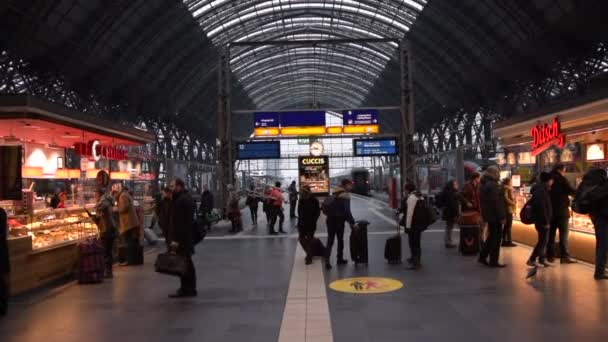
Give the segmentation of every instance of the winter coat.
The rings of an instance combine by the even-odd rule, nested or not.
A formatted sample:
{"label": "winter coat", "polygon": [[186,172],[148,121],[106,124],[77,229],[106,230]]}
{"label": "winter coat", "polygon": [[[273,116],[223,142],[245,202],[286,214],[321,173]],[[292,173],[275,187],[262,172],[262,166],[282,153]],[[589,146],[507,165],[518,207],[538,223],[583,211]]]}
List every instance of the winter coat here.
{"label": "winter coat", "polygon": [[272,198],[270,203],[272,206],[282,208],[284,199],[281,190],[277,188],[272,188],[270,195]]}
{"label": "winter coat", "polygon": [[163,198],[159,204],[157,210],[158,222],[161,229],[164,237],[167,238],[171,224],[171,220],[172,200],[169,198]]}
{"label": "winter coat", "polygon": [[123,191],[119,196],[118,202],[119,224],[119,231],[121,235],[130,230],[139,227],[140,225],[139,219],[136,212],[132,197],[127,191]]}
{"label": "winter coat", "polygon": [[[475,185],[471,182],[467,182],[464,186],[462,190],[461,196],[462,204],[463,211],[469,211],[473,210],[479,212],[481,211],[480,206],[480,201],[479,186]],[[468,203],[470,203],[471,207],[467,206]]]}
{"label": "winter coat", "polygon": [[590,187],[595,187],[589,194],[589,198],[591,202],[590,215],[592,217],[601,217],[608,218],[608,178],[605,171],[601,169],[593,169],[584,174],[583,181],[579,187],[585,186]]}
{"label": "winter coat", "polygon": [[350,193],[346,191],[343,187],[338,186],[332,190],[332,194],[334,198],[335,203],[331,207],[331,211],[328,216],[332,218],[340,218],[346,220],[350,225],[354,225],[355,221],[351,211],[351,198]]}
{"label": "winter coat", "polygon": [[538,183],[533,186],[531,190],[532,198],[532,208],[534,221],[535,225],[542,226],[549,226],[552,220],[553,214],[550,194],[549,191],[545,185],[541,183]]}
{"label": "winter coat", "polygon": [[490,222],[495,223],[504,220],[506,216],[506,210],[504,201],[501,197],[501,193],[498,180],[488,174],[484,174],[481,179],[480,194],[480,205],[482,217],[485,222]]}
{"label": "winter coat", "polygon": [[10,272],[10,267],[8,245],[7,239],[8,237],[8,220],[7,215],[4,209],[0,208],[0,275]]}
{"label": "winter coat", "polygon": [[201,201],[199,209],[200,212],[205,215],[211,212],[214,207],[214,198],[212,193],[208,190],[207,190],[202,193],[201,197]]}
{"label": "winter coat", "polygon": [[550,173],[554,181],[550,193],[551,201],[554,217],[569,218],[570,216],[570,200],[569,196],[573,196],[576,191],[570,184],[567,179],[558,172],[556,171]]}
{"label": "winter coat", "polygon": [[193,237],[193,224],[195,209],[195,204],[190,194],[186,190],[173,195],[171,211],[171,222],[169,232],[169,243],[175,242],[179,243],[178,252],[188,255],[194,254]]}
{"label": "winter coat", "polygon": [[95,206],[95,222],[99,230],[101,236],[109,238],[114,238],[117,231],[116,221],[114,221],[113,208],[114,203],[113,199],[109,194],[103,195]]}
{"label": "winter coat", "polygon": [[509,214],[515,214],[516,212],[516,202],[514,198],[512,189],[509,187],[505,185],[503,185],[501,190],[502,192],[502,197],[505,203],[506,211]]}
{"label": "winter coat", "polygon": [[298,191],[295,185],[294,186],[293,184],[288,187],[289,197],[290,202],[293,201],[297,201],[298,199]]}
{"label": "winter coat", "polygon": [[443,209],[443,213],[442,218],[446,221],[452,221],[456,219],[459,215],[459,196],[455,189],[447,188],[444,191],[444,197],[445,205]]}
{"label": "winter coat", "polygon": [[317,198],[308,193],[305,192],[300,199],[298,205],[298,227],[307,231],[315,231],[316,229],[317,222],[321,212],[320,208],[320,204]]}

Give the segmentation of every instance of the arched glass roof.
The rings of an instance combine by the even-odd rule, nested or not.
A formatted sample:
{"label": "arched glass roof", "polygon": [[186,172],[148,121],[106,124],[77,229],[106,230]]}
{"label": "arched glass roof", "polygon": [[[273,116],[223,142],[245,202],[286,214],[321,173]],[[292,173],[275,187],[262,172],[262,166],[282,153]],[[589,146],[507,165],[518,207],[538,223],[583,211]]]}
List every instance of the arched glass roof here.
{"label": "arched glass roof", "polygon": [[[208,37],[217,48],[222,48],[231,43],[253,41],[304,41],[319,40],[403,38],[428,0],[219,0],[183,0],[185,4]],[[397,42],[366,43],[354,42],[346,44],[322,44],[314,46],[307,44],[234,46],[230,49],[231,69],[258,108],[273,109],[294,108],[298,106],[313,106],[320,103],[330,106],[359,106],[368,94],[374,83],[389,61],[398,56],[395,52],[398,47]]]}

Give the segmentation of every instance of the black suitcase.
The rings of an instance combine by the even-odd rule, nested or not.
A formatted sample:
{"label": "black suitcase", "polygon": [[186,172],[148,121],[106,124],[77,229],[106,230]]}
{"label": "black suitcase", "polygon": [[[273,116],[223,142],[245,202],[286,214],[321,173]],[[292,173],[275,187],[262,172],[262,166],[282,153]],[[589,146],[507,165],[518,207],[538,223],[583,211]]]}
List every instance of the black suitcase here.
{"label": "black suitcase", "polygon": [[326,248],[320,239],[316,238],[313,238],[310,243],[310,245],[312,256],[325,258],[326,256]]}
{"label": "black suitcase", "polygon": [[365,221],[361,221],[357,223],[358,227],[352,230],[350,236],[350,248],[351,258],[355,264],[368,264],[368,254],[367,231],[367,227],[369,223]]}
{"label": "black suitcase", "polygon": [[463,255],[476,255],[479,253],[480,239],[480,225],[460,225],[460,233],[459,252]]}
{"label": "black suitcase", "polygon": [[385,245],[384,255],[389,264],[400,264],[402,261],[402,244],[401,237],[398,233],[398,235],[388,238]]}

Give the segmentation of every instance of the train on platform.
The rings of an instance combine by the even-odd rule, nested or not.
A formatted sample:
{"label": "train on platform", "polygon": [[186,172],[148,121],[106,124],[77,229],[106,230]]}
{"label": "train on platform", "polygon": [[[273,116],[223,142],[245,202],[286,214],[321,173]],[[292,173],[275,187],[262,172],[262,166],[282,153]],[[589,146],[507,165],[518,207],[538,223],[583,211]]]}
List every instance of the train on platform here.
{"label": "train on platform", "polygon": [[352,193],[364,196],[371,196],[370,186],[369,182],[370,176],[370,171],[364,168],[353,168],[353,169],[332,175],[330,178],[330,184],[332,188],[340,185],[341,179],[350,179],[353,183]]}

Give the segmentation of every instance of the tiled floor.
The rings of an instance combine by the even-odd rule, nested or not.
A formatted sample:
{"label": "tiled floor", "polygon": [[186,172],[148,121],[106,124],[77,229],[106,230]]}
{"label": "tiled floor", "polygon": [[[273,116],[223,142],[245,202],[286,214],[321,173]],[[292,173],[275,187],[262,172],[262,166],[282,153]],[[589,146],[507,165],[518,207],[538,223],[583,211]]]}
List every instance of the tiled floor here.
{"label": "tiled floor", "polygon": [[[198,248],[195,260],[198,278],[199,298],[170,301],[166,295],[178,287],[177,279],[156,274],[152,270],[153,258],[148,256],[145,267],[117,269],[115,280],[100,285],[86,286],[70,285],[12,299],[9,317],[0,320],[0,342],[145,341],[234,341],[287,342],[334,341],[338,342],[431,341],[607,341],[608,334],[608,282],[598,283],[592,279],[592,267],[583,264],[554,267],[540,271],[535,280],[524,280],[527,269],[524,263],[530,251],[526,246],[503,250],[502,260],[510,267],[499,270],[480,267],[473,257],[462,257],[454,250],[446,250],[442,245],[441,223],[433,227],[423,235],[423,270],[416,272],[406,271],[403,265],[387,265],[383,258],[384,243],[394,230],[392,211],[378,203],[357,198],[352,201],[355,217],[369,220],[369,265],[356,267],[351,264],[325,271],[320,260],[306,268],[302,251],[298,247],[294,228],[289,226],[289,235],[267,238],[263,220],[259,228],[252,230],[248,215],[243,215],[247,231],[234,237],[226,234],[222,225]],[[374,295],[353,295],[335,292],[326,287],[332,280],[365,275],[395,278],[403,282],[404,287],[396,292]],[[324,236],[326,231],[321,219],[318,236]],[[403,240],[404,253],[407,257],[407,239]]]}

